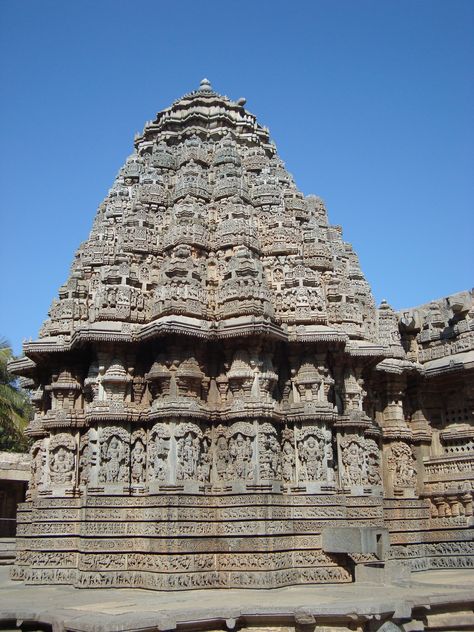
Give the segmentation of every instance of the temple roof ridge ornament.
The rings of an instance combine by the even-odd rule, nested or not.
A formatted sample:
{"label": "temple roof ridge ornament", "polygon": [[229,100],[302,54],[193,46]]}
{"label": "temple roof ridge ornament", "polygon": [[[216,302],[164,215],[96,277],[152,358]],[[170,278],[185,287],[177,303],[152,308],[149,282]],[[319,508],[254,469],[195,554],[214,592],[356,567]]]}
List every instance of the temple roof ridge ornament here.
{"label": "temple roof ridge ornament", "polygon": [[207,78],[203,78],[200,83],[200,85],[198,91],[201,92],[213,92],[213,90],[210,82]]}

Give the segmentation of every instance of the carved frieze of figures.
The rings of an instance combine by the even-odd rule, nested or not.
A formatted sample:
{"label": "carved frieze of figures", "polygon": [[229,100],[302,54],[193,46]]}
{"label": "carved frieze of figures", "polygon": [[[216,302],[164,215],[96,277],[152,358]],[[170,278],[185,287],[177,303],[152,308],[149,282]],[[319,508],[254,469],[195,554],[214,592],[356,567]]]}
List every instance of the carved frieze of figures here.
{"label": "carved frieze of figures", "polygon": [[417,472],[415,458],[412,448],[406,443],[400,441],[391,444],[389,450],[389,454],[387,462],[389,469],[392,473],[394,486],[402,488],[410,488],[416,485]]}
{"label": "carved frieze of figures", "polygon": [[116,426],[110,426],[100,430],[99,438],[100,448],[100,459],[99,482],[104,483],[124,483],[128,482],[129,474],[129,461],[130,457],[129,434],[124,428]]}
{"label": "carved frieze of figures", "polygon": [[148,473],[150,481],[156,481],[160,482],[167,481],[169,477],[169,468],[168,457],[170,449],[170,431],[167,425],[163,423],[157,423],[152,428],[149,435],[148,450]]}
{"label": "carved frieze of figures", "polygon": [[203,434],[201,430],[196,424],[190,423],[180,423],[175,430],[176,448],[177,452],[176,473],[177,481],[192,480],[204,482],[208,482],[210,478],[211,461],[210,460],[210,440],[208,436]]}
{"label": "carved frieze of figures", "polygon": [[344,487],[349,487],[355,485],[381,485],[380,464],[380,449],[376,442],[372,439],[366,439],[358,435],[352,434],[343,437],[340,442],[342,471],[341,472],[342,483]]}
{"label": "carved frieze of figures", "polygon": [[260,425],[258,433],[259,441],[259,475],[260,479],[281,479],[282,466],[281,453],[281,447],[276,428],[271,424],[266,422]]}
{"label": "carved frieze of figures", "polygon": [[76,443],[74,439],[70,434],[64,433],[60,433],[51,437],[49,444],[49,472],[51,482],[61,485],[73,483],[75,476],[76,454]]}
{"label": "carved frieze of figures", "polygon": [[229,459],[230,475],[233,480],[238,480],[245,481],[253,477],[253,463],[255,430],[252,424],[245,422],[236,422],[228,429],[228,443]]}
{"label": "carved frieze of figures", "polygon": [[146,478],[146,431],[141,428],[132,433],[131,440],[131,484],[140,484],[145,482]]}

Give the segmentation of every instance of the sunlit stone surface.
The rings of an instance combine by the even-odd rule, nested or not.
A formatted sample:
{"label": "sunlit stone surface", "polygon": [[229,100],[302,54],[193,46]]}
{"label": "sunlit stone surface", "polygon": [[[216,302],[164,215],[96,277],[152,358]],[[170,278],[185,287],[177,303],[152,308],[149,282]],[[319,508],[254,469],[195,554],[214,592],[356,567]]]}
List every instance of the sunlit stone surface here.
{"label": "sunlit stone surface", "polygon": [[329,225],[323,200],[299,192],[264,129],[243,105],[217,94],[205,79],[197,90],[183,97],[148,123],[98,211],[89,239],[79,247],[67,282],[60,289],[37,341],[24,344],[25,357],[11,367],[32,381],[36,414],[28,431],[34,440],[28,500],[19,510],[18,551],[13,577],[32,583],[61,583],[79,586],[140,587],[169,590],[223,587],[276,587],[296,584],[352,582],[357,577],[389,577],[412,570],[473,567],[472,537],[474,312],[472,292],[465,292],[398,314],[384,301],[378,310],[351,245],[343,241],[341,227]]}

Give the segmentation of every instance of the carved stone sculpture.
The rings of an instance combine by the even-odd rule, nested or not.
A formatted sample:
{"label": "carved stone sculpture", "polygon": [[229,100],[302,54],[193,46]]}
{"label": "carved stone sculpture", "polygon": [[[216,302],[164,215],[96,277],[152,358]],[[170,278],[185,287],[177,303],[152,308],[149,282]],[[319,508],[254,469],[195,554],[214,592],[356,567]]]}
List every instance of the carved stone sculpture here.
{"label": "carved stone sculpture", "polygon": [[344,241],[341,227],[330,224],[322,198],[302,195],[280,159],[267,131],[243,105],[216,93],[205,79],[200,86],[157,115],[135,139],[134,149],[99,207],[89,238],[79,247],[67,282],[61,287],[37,340],[24,343],[24,357],[12,363],[11,370],[31,380],[35,416],[28,429],[32,442],[28,501],[20,507],[15,577],[33,583],[68,583],[78,586],[133,586],[161,590],[215,587],[276,587],[299,583],[352,581],[349,555],[333,557],[322,551],[322,530],[346,526],[389,530],[389,558],[417,569],[473,565],[472,528],[474,476],[474,313],[473,292],[465,291],[398,314],[384,300],[378,311],[352,246]]}

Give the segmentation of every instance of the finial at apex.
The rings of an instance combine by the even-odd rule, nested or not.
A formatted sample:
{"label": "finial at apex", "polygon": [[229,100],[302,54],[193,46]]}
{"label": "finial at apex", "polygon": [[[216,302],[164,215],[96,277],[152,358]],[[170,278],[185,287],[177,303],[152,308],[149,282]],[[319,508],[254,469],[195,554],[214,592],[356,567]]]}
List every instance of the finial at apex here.
{"label": "finial at apex", "polygon": [[208,79],[207,78],[203,78],[200,83],[199,90],[199,91],[204,92],[212,92],[212,87]]}

